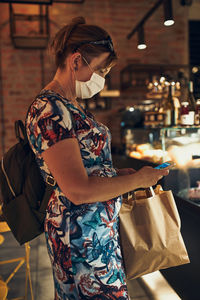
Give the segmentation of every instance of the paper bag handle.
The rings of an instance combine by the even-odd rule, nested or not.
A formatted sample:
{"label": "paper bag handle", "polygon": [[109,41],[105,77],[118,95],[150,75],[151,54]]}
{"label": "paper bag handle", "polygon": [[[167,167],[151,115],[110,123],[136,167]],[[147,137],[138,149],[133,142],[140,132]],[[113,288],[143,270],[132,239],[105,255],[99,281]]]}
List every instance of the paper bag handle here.
{"label": "paper bag handle", "polygon": [[[140,199],[137,195],[137,192],[135,191],[130,191],[130,192],[123,194],[123,202],[128,203],[130,204],[132,201]],[[155,193],[153,188],[152,186],[143,190],[146,197],[149,198],[155,196]]]}
{"label": "paper bag handle", "polygon": [[153,187],[152,186],[150,187],[145,189],[146,194],[147,198],[155,196],[155,193]]}
{"label": "paper bag handle", "polygon": [[[132,201],[141,199],[141,196],[137,195],[137,191],[133,191],[135,190],[128,192],[122,195],[123,197],[123,202],[125,202],[130,204]],[[143,192],[144,190],[144,194],[143,196],[148,198],[153,197],[157,194],[158,194],[161,189],[162,191],[162,187],[159,185],[157,185],[155,189],[155,191],[152,186],[144,189]]]}
{"label": "paper bag handle", "polygon": [[133,202],[131,201],[137,199],[135,198],[135,194],[134,191],[129,191],[131,192],[128,192],[122,195],[123,201],[124,202],[128,203]]}

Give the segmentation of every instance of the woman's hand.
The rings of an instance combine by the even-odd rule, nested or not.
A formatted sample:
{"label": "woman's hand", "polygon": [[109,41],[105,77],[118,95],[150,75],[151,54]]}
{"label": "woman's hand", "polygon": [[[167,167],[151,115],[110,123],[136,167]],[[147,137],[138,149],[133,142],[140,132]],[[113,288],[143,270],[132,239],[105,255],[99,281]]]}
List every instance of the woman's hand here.
{"label": "woman's hand", "polygon": [[153,167],[146,166],[140,169],[140,170],[136,172],[134,176],[137,176],[138,182],[140,183],[140,187],[143,188],[147,188],[151,186],[156,185],[159,180],[164,176],[168,175],[169,174],[169,170],[167,169],[162,169],[162,170],[151,168]]}
{"label": "woman's hand", "polygon": [[137,171],[132,168],[124,168],[120,169],[116,169],[117,174],[118,176],[129,175],[135,173],[137,173],[135,172]]}

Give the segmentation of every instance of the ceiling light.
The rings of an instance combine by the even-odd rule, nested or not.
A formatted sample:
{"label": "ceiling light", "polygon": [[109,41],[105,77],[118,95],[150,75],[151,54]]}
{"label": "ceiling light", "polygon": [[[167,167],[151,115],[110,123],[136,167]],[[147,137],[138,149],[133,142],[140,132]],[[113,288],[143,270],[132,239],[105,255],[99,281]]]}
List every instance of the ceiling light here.
{"label": "ceiling light", "polygon": [[172,26],[174,24],[174,20],[168,20],[164,22],[164,25],[167,26]]}
{"label": "ceiling light", "polygon": [[146,49],[147,46],[146,45],[144,37],[144,28],[142,25],[138,30],[138,44],[137,48],[141,50],[144,49]]}
{"label": "ceiling light", "polygon": [[175,23],[173,17],[172,2],[171,0],[164,0],[164,19],[165,17],[164,25],[166,26],[170,26],[174,24]]}

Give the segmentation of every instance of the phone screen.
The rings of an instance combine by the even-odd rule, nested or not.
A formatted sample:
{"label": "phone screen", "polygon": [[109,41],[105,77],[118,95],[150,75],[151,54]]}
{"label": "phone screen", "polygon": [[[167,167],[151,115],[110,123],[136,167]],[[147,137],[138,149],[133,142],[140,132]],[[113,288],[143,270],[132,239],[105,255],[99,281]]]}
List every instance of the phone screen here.
{"label": "phone screen", "polygon": [[170,161],[171,162],[166,162],[154,168],[157,169],[163,169],[169,167],[167,168],[172,167],[175,165],[174,163]]}

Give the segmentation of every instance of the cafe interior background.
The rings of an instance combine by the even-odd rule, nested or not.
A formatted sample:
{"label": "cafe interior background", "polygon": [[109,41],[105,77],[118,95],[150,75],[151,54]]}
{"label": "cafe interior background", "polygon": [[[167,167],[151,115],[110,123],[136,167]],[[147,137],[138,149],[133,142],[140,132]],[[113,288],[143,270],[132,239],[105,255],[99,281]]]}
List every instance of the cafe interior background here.
{"label": "cafe interior background", "polygon": [[[200,248],[198,233],[199,222],[198,217],[200,206],[200,176],[199,172],[200,160],[200,128],[198,120],[189,125],[181,123],[181,105],[189,98],[188,86],[191,81],[193,85],[193,94],[197,107],[200,91],[200,0],[97,0],[0,0],[0,157],[16,142],[14,130],[14,121],[20,119],[24,120],[28,107],[36,95],[53,77],[55,70],[54,63],[48,49],[48,42],[58,29],[69,22],[74,17],[82,15],[86,18],[86,22],[101,26],[109,32],[112,38],[119,57],[118,63],[111,71],[106,80],[105,89],[92,99],[83,101],[82,104],[94,114],[96,118],[108,126],[111,131],[113,160],[116,167],[132,167],[137,169],[146,164],[154,166],[166,160],[173,160],[177,166],[171,170],[167,180],[162,183],[164,189],[172,189],[176,197],[177,204],[181,218],[183,235],[191,258],[191,264],[170,270],[162,273],[170,284],[182,298],[191,300],[200,299],[197,295],[198,276],[200,269],[200,265],[197,258]],[[175,101],[179,116],[177,123],[172,126],[165,124],[165,110],[164,106],[168,98],[169,85],[173,87]],[[183,288],[182,280],[186,275],[187,280]],[[200,113],[200,107],[196,111],[197,118]],[[163,24],[169,19],[172,23]]]}

